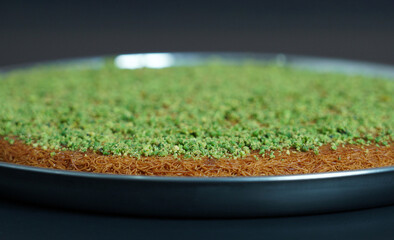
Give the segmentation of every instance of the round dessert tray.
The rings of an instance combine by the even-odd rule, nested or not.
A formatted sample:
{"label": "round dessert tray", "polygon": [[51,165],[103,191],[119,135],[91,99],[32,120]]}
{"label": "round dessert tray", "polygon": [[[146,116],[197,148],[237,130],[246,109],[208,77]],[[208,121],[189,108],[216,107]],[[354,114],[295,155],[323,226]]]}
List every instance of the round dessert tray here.
{"label": "round dessert tray", "polygon": [[[93,212],[152,217],[219,218],[304,215],[344,211],[385,206],[394,204],[394,166],[381,168],[325,173],[294,175],[250,177],[169,177],[114,175],[46,169],[0,162],[0,193],[1,197],[24,202],[59,208]],[[275,62],[285,65],[322,72],[337,72],[385,77],[389,80],[394,79],[394,66],[343,60],[296,56],[279,54],[235,53],[143,53],[139,54],[124,54],[113,57],[99,57],[71,60],[58,61],[21,66],[4,67],[2,73],[17,68],[32,67],[43,64],[65,64],[77,68],[100,68],[105,62],[113,61],[116,66],[123,69],[150,68],[161,68],[174,66],[203,64],[213,59],[218,59],[227,64],[240,64],[246,60],[262,61],[260,63]]]}

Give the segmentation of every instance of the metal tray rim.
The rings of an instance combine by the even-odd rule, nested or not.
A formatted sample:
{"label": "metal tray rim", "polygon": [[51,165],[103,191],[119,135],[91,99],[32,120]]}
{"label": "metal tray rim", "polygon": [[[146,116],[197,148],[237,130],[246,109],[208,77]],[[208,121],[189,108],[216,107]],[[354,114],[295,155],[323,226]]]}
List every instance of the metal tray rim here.
{"label": "metal tray rim", "polygon": [[324,179],[339,178],[383,173],[390,172],[394,172],[394,166],[367,169],[355,170],[332,172],[288,175],[264,176],[240,177],[184,177],[180,176],[178,177],[156,176],[130,175],[122,175],[98,173],[81,172],[75,171],[51,169],[42,168],[2,162],[0,162],[0,168],[6,168],[28,172],[43,174],[59,175],[73,177],[96,179],[107,179],[123,181],[142,181],[153,182],[157,181],[164,182],[198,182],[202,183],[235,182],[262,182],[285,181],[294,181],[311,180]]}

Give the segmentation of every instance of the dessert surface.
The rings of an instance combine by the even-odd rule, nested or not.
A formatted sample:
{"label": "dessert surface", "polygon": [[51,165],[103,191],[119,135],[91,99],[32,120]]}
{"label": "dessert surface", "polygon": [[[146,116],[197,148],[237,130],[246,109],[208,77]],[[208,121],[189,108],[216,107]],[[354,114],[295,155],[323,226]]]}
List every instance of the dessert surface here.
{"label": "dessert surface", "polygon": [[77,69],[59,66],[45,66],[9,72],[0,76],[0,161],[62,169],[109,173],[149,175],[217,176],[273,175],[347,170],[394,165],[393,141],[394,111],[394,81],[369,77],[307,71],[274,64],[262,65],[251,61],[237,66],[214,62],[201,66],[175,67],[160,69],[140,69],[130,70],[118,69],[109,62],[100,69]]}

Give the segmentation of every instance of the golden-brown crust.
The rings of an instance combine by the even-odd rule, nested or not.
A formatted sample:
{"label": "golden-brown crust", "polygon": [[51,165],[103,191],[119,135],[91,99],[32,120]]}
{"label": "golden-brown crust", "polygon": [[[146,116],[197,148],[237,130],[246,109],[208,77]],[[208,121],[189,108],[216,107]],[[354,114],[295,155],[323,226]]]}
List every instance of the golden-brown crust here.
{"label": "golden-brown crust", "polygon": [[137,175],[174,176],[199,176],[208,177],[231,176],[248,176],[281,175],[315,173],[362,169],[389,166],[394,166],[394,141],[387,146],[381,146],[371,145],[367,146],[353,145],[339,146],[337,150],[332,150],[329,145],[320,147],[318,156],[312,151],[307,152],[285,151],[274,153],[275,157],[271,159],[267,154],[263,156],[253,153],[242,159],[211,159],[207,158],[197,159],[176,159],[172,156],[164,157],[143,157],[139,159],[131,157],[109,156],[102,155],[92,152],[57,151],[47,150],[30,146],[18,141],[12,144],[0,138],[0,161],[32,166],[57,169],[101,173]]}

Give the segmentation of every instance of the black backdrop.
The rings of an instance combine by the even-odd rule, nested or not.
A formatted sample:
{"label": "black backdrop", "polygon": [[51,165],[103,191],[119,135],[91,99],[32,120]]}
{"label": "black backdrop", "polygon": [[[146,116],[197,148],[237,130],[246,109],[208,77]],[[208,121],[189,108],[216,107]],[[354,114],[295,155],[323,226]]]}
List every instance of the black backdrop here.
{"label": "black backdrop", "polygon": [[129,1],[92,1],[88,0],[46,1],[15,1],[0,1],[0,66],[19,63],[73,57],[132,52],[181,51],[242,51],[275,52],[354,59],[394,64],[394,0],[323,1],[313,0],[286,1],[233,1],[203,0],[197,1],[161,0]]}

